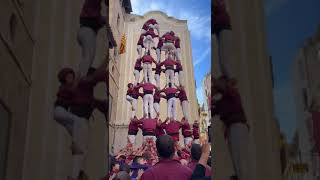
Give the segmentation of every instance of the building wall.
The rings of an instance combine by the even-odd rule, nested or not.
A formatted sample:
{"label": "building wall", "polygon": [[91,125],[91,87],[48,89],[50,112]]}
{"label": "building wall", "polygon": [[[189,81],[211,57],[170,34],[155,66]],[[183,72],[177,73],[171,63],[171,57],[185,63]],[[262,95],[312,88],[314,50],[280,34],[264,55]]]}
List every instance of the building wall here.
{"label": "building wall", "polygon": [[[70,138],[64,129],[53,120],[53,105],[59,85],[56,74],[63,67],[67,66],[77,69],[80,56],[80,49],[76,37],[79,26],[79,16],[83,1],[74,2],[59,0],[43,1],[39,0],[21,1],[24,5],[19,5],[18,1],[6,1],[1,1],[1,26],[1,41],[0,45],[1,67],[5,67],[6,71],[1,71],[0,81],[2,85],[0,91],[0,101],[10,111],[10,139],[7,164],[7,179],[14,180],[44,180],[65,179],[71,172],[71,165]],[[90,121],[90,135],[89,154],[86,165],[86,170],[92,180],[100,178],[105,174],[106,166],[106,124],[104,118],[100,113],[94,112],[94,121]],[[105,45],[106,39],[104,30],[101,30],[98,36],[96,59],[93,66],[97,67],[105,58]],[[12,13],[16,14],[17,22],[14,39],[10,39],[9,19]],[[96,97],[105,97],[105,85],[101,84],[95,90]]]}
{"label": "building wall", "polygon": [[[181,41],[182,63],[183,69],[184,69],[185,87],[190,104],[189,109],[194,111],[190,111],[192,121],[199,118],[198,111],[198,107],[196,98],[193,66],[191,57],[192,57],[190,33],[187,27],[187,22],[183,20],[178,20],[163,13],[158,11],[150,11],[143,16],[133,15],[128,15],[125,22],[124,33],[127,38],[127,42],[126,53],[121,55],[121,61],[122,61],[120,69],[120,85],[117,110],[116,120],[115,124],[128,126],[131,112],[129,102],[126,101],[125,97],[127,89],[127,84],[134,81],[133,71],[134,69],[134,64],[138,56],[136,51],[138,39],[140,36],[142,26],[148,19],[153,18],[158,21],[160,28],[160,33],[161,35],[168,31],[172,30],[180,37]],[[127,141],[126,137],[128,133],[123,131],[120,136],[116,135],[114,142],[118,145],[114,148],[117,150],[125,145]],[[167,114],[166,109],[166,101],[162,100],[160,103],[160,118],[164,120]],[[140,98],[138,101],[137,117],[142,117],[142,101]],[[179,101],[177,101],[178,120],[182,119],[182,114]],[[161,73],[161,88],[163,88],[165,84],[165,75]],[[152,50],[151,55],[156,59],[156,54]],[[164,60],[164,52],[163,52],[161,60]],[[137,145],[142,144],[139,141]],[[141,72],[141,80],[142,78],[142,70]],[[141,137],[136,139],[141,140]]]}
{"label": "building wall", "polygon": [[320,83],[319,76],[320,75],[318,70],[320,67],[320,63],[318,53],[318,49],[320,42],[320,30],[314,36],[306,40],[304,44],[300,49],[298,53],[294,62],[293,70],[294,88],[293,87],[294,92],[296,108],[297,126],[297,130],[299,137],[299,150],[301,153],[301,159],[303,163],[307,163],[310,170],[306,173],[300,176],[303,179],[316,179],[315,175],[314,177],[315,172],[320,171],[314,165],[314,161],[318,161],[316,155],[312,153],[313,143],[311,131],[312,125],[312,119],[311,114],[307,111],[311,104],[312,98],[316,96],[319,91],[318,87]]}
{"label": "building wall", "polygon": [[[234,39],[232,53],[233,57],[232,70],[237,78],[239,90],[241,95],[242,101],[250,127],[250,141],[252,141],[250,148],[252,150],[251,159],[254,162],[253,167],[249,167],[252,172],[256,172],[254,179],[264,180],[271,179],[277,180],[281,178],[280,160],[278,154],[279,150],[274,139],[278,137],[274,133],[274,121],[272,85],[270,65],[266,49],[265,31],[263,9],[263,1],[257,1],[251,0],[246,2],[240,1],[227,1],[228,8],[230,12],[232,27],[233,25],[232,35]],[[221,168],[226,166],[226,161],[221,160],[216,162],[216,179],[224,179],[232,174]],[[224,146],[223,141],[217,142],[215,154],[218,158],[221,154],[225,154],[219,146]],[[219,125],[215,125],[214,130],[218,134]],[[214,68],[214,74],[217,73],[217,65]],[[217,60],[217,55],[214,55],[215,60]],[[216,53],[216,45],[213,52]],[[212,64],[218,65],[217,61]]]}
{"label": "building wall", "polygon": [[209,126],[211,122],[210,123],[211,113],[210,102],[211,96],[211,73],[208,73],[204,78],[202,84],[203,93],[204,101],[204,109],[207,114],[206,118],[206,122],[208,126]]}
{"label": "building wall", "polygon": [[[21,179],[23,175],[22,169],[23,167],[23,160],[27,157],[23,154],[26,144],[26,130],[28,119],[28,109],[29,97],[32,85],[31,75],[32,71],[33,51],[35,44],[33,33],[34,13],[33,1],[25,2],[25,6],[22,6],[15,1],[0,1],[0,8],[1,19],[0,30],[0,65],[2,69],[0,73],[0,81],[1,85],[0,92],[0,102],[9,116],[8,142],[1,141],[1,147],[6,151],[5,154],[6,159],[1,159],[1,161],[4,165],[4,169],[0,170],[6,174],[6,179],[15,180]],[[1,123],[5,123],[5,119],[1,119]],[[3,127],[5,124],[1,124]]]}

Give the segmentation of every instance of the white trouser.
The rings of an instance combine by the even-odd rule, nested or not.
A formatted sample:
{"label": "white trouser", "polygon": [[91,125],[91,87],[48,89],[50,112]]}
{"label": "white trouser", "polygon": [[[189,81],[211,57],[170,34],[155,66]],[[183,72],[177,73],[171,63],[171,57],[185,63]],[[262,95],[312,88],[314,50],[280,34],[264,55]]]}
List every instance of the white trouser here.
{"label": "white trouser", "polygon": [[89,68],[92,65],[95,58],[96,48],[96,37],[97,35],[94,30],[88,27],[82,26],[78,31],[77,38],[78,42],[81,47],[82,51],[81,56],[82,57],[79,66],[79,71],[81,76],[85,76],[86,75]]}
{"label": "white trouser", "polygon": [[174,47],[173,43],[167,42],[165,44],[164,42],[161,50],[165,51],[166,53],[167,55],[169,51],[175,50],[175,45]]}
{"label": "white trouser", "polygon": [[161,59],[161,51],[158,47],[156,50],[157,59],[157,63],[160,63]]}
{"label": "white trouser", "polygon": [[128,142],[132,144],[135,144],[136,135],[128,135]]}
{"label": "white trouser", "polygon": [[190,120],[189,114],[189,110],[188,112],[189,106],[189,102],[186,100],[185,100],[181,102],[182,111],[184,116],[189,123],[191,119]]}
{"label": "white trouser", "polygon": [[160,107],[159,103],[153,103],[153,105],[154,109],[157,114],[160,113]]}
{"label": "white trouser", "polygon": [[175,78],[175,82],[177,86],[181,86],[180,85],[184,86],[183,79],[183,71],[178,71],[180,72],[175,72],[175,76],[174,74]]}
{"label": "white trouser", "polygon": [[232,52],[232,31],[230,30],[222,30],[219,35],[218,38],[218,45],[219,63],[220,69],[222,74],[227,76],[228,77],[232,78],[233,76],[231,70],[232,56],[233,54],[229,52]]}
{"label": "white trouser", "polygon": [[170,81],[173,85],[174,81],[174,78],[175,80],[174,75],[174,70],[170,69],[168,69],[165,71],[166,79],[166,83],[167,85]]}
{"label": "white trouser", "polygon": [[137,45],[137,47],[138,57],[141,58],[142,56],[142,46],[141,45]]}
{"label": "white trouser", "polygon": [[77,117],[75,115],[68,111],[64,108],[60,106],[58,106],[54,108],[54,119],[60,124],[65,127],[68,133],[69,133],[72,138],[73,136],[73,125],[74,121]]}
{"label": "white trouser", "polygon": [[193,143],[198,144],[200,144],[200,140],[199,139],[195,139],[194,138]]}
{"label": "white trouser", "polygon": [[180,60],[181,61],[182,60],[181,53],[181,49],[180,48],[176,48],[175,54],[176,60]]}
{"label": "white trouser", "polygon": [[151,82],[152,78],[152,64],[150,63],[143,63],[143,68],[144,78],[145,82]]}
{"label": "white trouser", "polygon": [[73,167],[72,176],[73,178],[77,178],[81,170],[84,170],[85,162],[88,150],[89,129],[88,124],[88,120],[84,118],[81,118],[77,116],[77,118],[74,122],[74,136],[75,142],[79,147],[83,153],[84,154],[74,155],[73,156]]}
{"label": "white trouser", "polygon": [[152,138],[155,143],[156,139],[156,136],[152,136],[146,135],[148,136],[143,136],[143,141],[146,142],[146,140],[150,138],[151,140]]}
{"label": "white trouser", "polygon": [[139,71],[135,69],[134,72],[135,81],[134,82],[134,86],[138,85],[136,84],[139,83],[140,77],[140,71]]}
{"label": "white trouser", "polygon": [[136,113],[137,99],[130,97],[132,96],[127,95],[126,98],[130,103],[132,107],[132,111],[131,118],[135,118],[134,117]]}
{"label": "white trouser", "polygon": [[144,114],[147,115],[150,113],[150,117],[153,117],[153,100],[154,102],[153,95],[151,94],[145,94],[143,97],[143,98]]}
{"label": "white trouser", "polygon": [[159,89],[160,87],[160,75],[159,74],[155,74],[155,77],[156,85]]}
{"label": "white trouser", "polygon": [[253,177],[249,174],[251,170],[249,167],[252,167],[250,163],[249,138],[249,133],[248,128],[246,124],[240,123],[235,123],[230,126],[230,127],[228,131],[228,142],[231,155],[235,172],[238,177],[239,180],[251,180],[250,177]]}
{"label": "white trouser", "polygon": [[144,47],[150,51],[151,48],[155,46],[154,40],[153,39],[151,35],[147,35],[144,39],[143,43]]}
{"label": "white trouser", "polygon": [[184,137],[184,142],[185,146],[190,145],[192,143],[193,139],[192,137],[186,137],[185,139]]}
{"label": "white trouser", "polygon": [[171,97],[168,101],[167,110],[167,114],[168,118],[169,118],[173,117],[176,121],[176,99],[174,96],[172,99]]}

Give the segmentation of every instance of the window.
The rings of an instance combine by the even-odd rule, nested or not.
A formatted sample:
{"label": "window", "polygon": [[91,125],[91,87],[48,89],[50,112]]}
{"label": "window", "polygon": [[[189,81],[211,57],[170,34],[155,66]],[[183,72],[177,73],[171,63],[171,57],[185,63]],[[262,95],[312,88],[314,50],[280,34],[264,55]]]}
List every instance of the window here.
{"label": "window", "polygon": [[7,156],[9,144],[10,125],[10,117],[9,113],[4,107],[1,103],[0,105],[0,124],[1,122],[0,129],[0,179],[5,179],[7,163]]}

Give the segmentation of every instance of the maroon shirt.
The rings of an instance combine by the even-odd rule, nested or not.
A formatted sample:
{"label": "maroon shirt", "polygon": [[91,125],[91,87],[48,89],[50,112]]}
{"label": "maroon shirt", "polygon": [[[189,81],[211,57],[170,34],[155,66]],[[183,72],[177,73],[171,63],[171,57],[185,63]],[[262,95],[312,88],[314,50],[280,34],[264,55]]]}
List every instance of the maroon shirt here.
{"label": "maroon shirt", "polygon": [[66,109],[68,109],[71,104],[72,106],[73,94],[74,93],[73,90],[74,90],[72,85],[63,85],[59,87],[59,90],[57,94],[57,99],[55,103],[55,106],[61,106],[65,108]]}
{"label": "maroon shirt", "polygon": [[149,29],[145,34],[144,32],[144,36],[148,36],[149,35],[153,38],[157,37],[159,36],[155,34],[153,29]]}
{"label": "maroon shirt", "polygon": [[167,99],[168,100],[173,97],[175,97],[175,94],[179,91],[175,88],[171,87],[168,87],[162,90],[162,93],[163,91],[166,95]]}
{"label": "maroon shirt", "polygon": [[156,119],[148,118],[143,118],[141,121],[140,119],[141,123],[139,124],[139,128],[143,131],[143,135],[145,135],[145,133],[153,133],[155,136],[155,133],[157,125],[157,121]]}
{"label": "maroon shirt", "polygon": [[182,134],[185,138],[188,137],[192,137],[193,132],[192,132],[190,124],[188,122],[184,122],[186,123],[182,124]]}
{"label": "maroon shirt", "polygon": [[151,55],[144,55],[142,58],[142,62],[145,63],[152,63],[154,60]]}
{"label": "maroon shirt", "polygon": [[136,119],[132,120],[131,120],[128,127],[128,134],[131,135],[136,135],[139,129],[139,126],[141,123],[142,122]]}
{"label": "maroon shirt", "polygon": [[149,25],[152,24],[152,25],[157,24],[157,21],[154,19],[149,19],[149,20],[145,22],[142,28],[142,29],[147,30],[149,29]]}
{"label": "maroon shirt", "polygon": [[[187,165],[193,172],[195,168],[198,163],[197,161],[193,160]],[[210,166],[206,165],[205,168],[206,168],[205,175],[206,176],[211,176],[212,173],[211,168]]]}
{"label": "maroon shirt", "polygon": [[222,93],[222,97],[219,101],[215,102],[215,106],[213,112],[214,116],[216,114],[220,115],[220,118],[224,123],[228,128],[232,123],[237,123],[239,122],[246,123],[246,119],[244,111],[242,106],[241,99],[240,95],[236,89],[232,88],[228,88],[225,92]]}
{"label": "maroon shirt", "polygon": [[160,103],[161,99],[162,95],[161,97],[161,91],[155,91],[154,96],[154,103]]}
{"label": "maroon shirt", "polygon": [[159,38],[159,41],[157,47],[159,49],[161,49],[163,45],[163,39],[161,38]]}
{"label": "maroon shirt", "polygon": [[140,58],[139,57],[136,61],[134,68],[135,68],[135,69],[140,71],[142,68],[142,64],[141,66],[142,59]]}
{"label": "maroon shirt", "polygon": [[230,17],[227,11],[226,10],[225,6],[218,4],[216,5],[214,5],[214,11],[213,9],[214,14],[213,18],[214,26],[214,32],[217,32],[222,29],[231,29]]}
{"label": "maroon shirt", "polygon": [[165,134],[164,129],[165,123],[161,123],[161,125],[157,125],[155,132],[157,138],[158,137],[159,137]]}
{"label": "maroon shirt", "polygon": [[137,45],[142,45],[140,46],[144,47],[143,43],[144,37],[144,36],[145,35],[141,34],[138,41]]}
{"label": "maroon shirt", "polygon": [[180,48],[180,40],[177,36],[175,40],[175,46],[176,48]]}
{"label": "maroon shirt", "polygon": [[139,88],[142,87],[143,89],[144,94],[153,94],[153,90],[157,88],[154,84],[150,83],[144,83],[138,86]]}
{"label": "maroon shirt", "polygon": [[183,71],[183,68],[180,62],[177,62],[176,65],[176,70],[174,71],[178,72]]}
{"label": "maroon shirt", "polygon": [[75,88],[74,92],[74,96],[73,101],[75,105],[91,105],[92,101],[93,103],[94,95],[94,86],[98,83],[94,81],[90,81],[86,79],[81,79],[83,80],[80,80],[77,87]]}
{"label": "maroon shirt", "polygon": [[170,34],[171,33],[165,33],[167,34],[163,35],[164,42],[169,42],[174,43],[175,37]]}
{"label": "maroon shirt", "polygon": [[190,180],[193,173],[191,169],[185,166],[181,165],[179,161],[174,160],[170,159],[162,159],[152,167],[145,171],[142,176],[140,180]]}
{"label": "maroon shirt", "polygon": [[155,74],[159,74],[160,76],[162,69],[160,64],[161,63],[157,64],[156,63]]}
{"label": "maroon shirt", "polygon": [[169,123],[165,125],[165,127],[166,133],[172,137],[174,141],[179,141],[179,131],[182,126],[182,124],[180,122],[176,121],[170,121]]}
{"label": "maroon shirt", "polygon": [[127,91],[127,95],[128,95],[135,99],[139,99],[138,98],[140,95],[139,91],[139,87],[135,87],[131,89],[128,89]]}
{"label": "maroon shirt", "polygon": [[199,123],[194,123],[193,126],[193,130],[192,128],[193,134],[193,138],[195,139],[199,139]]}
{"label": "maroon shirt", "polygon": [[180,89],[177,96],[179,98],[181,102],[185,101],[189,101],[188,100],[185,90]]}
{"label": "maroon shirt", "polygon": [[101,15],[100,10],[101,12],[101,4],[102,0],[85,0],[80,16],[82,18],[99,18],[100,20]]}
{"label": "maroon shirt", "polygon": [[173,66],[177,64],[177,62],[172,59],[166,59],[166,60],[162,62],[159,64],[160,66],[164,65],[166,69],[172,69],[175,67]]}

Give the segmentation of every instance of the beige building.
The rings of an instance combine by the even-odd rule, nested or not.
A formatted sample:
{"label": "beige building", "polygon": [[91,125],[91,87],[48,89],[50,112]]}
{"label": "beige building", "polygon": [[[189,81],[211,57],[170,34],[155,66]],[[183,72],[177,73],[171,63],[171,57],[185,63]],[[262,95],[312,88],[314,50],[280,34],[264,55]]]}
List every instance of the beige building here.
{"label": "beige building", "polygon": [[210,125],[211,121],[210,122],[211,116],[211,72],[204,77],[204,78],[202,82],[202,87],[204,99],[204,105],[203,103],[204,108],[204,112],[205,111],[207,115],[205,119],[206,122],[208,126]]}
{"label": "beige building", "polygon": [[[234,39],[232,52],[234,61],[232,63],[232,70],[236,75],[243,104],[250,126],[250,138],[252,142],[252,153],[253,167],[248,167],[252,171],[256,172],[256,176],[252,179],[265,180],[281,180],[281,171],[279,153],[279,134],[274,116],[273,98],[272,89],[272,74],[270,70],[270,63],[267,52],[266,42],[263,4],[263,0],[250,0],[248,1],[227,1],[228,8],[230,13],[233,30],[232,35]],[[214,156],[215,179],[228,179],[233,173],[229,153],[223,136],[222,123],[218,120],[213,120],[213,126],[214,140],[213,144]],[[214,68],[213,72],[214,76],[218,76],[217,61],[217,48],[216,39],[213,37],[214,46],[212,51],[214,52],[213,60]]]}
{"label": "beige building", "polygon": [[110,49],[109,54],[109,112],[109,118],[110,116],[108,128],[110,135],[108,139],[108,154],[113,152],[109,148],[109,142],[112,143],[113,141],[114,124],[116,117],[118,101],[118,95],[120,87],[120,68],[123,63],[120,52],[121,38],[123,34],[124,28],[125,19],[127,15],[132,11],[131,4],[130,0],[124,0],[120,1],[109,1],[109,21],[111,29],[112,34],[116,42],[116,47]]}
{"label": "beige building", "polygon": [[320,25],[317,31],[314,36],[307,39],[304,43],[303,47],[301,47],[297,55],[293,65],[294,93],[296,108],[297,125],[297,129],[299,144],[298,151],[302,152],[300,157],[297,156],[295,160],[300,163],[304,163],[308,165],[309,171],[299,175],[296,173],[290,178],[293,179],[299,176],[303,180],[309,180],[317,179],[317,176],[320,177],[320,156],[313,151],[314,142],[311,137],[313,136],[312,131],[312,119],[311,114],[307,111],[310,107],[313,98],[319,94],[320,90],[320,78],[319,80],[320,75],[319,71],[320,65]]}
{"label": "beige building", "polygon": [[[0,81],[1,85],[0,92],[1,139],[0,152],[0,179],[9,180],[58,180],[65,179],[71,172],[72,167],[70,145],[71,141],[69,136],[63,127],[57,124],[53,117],[53,106],[59,85],[57,74],[60,69],[67,66],[77,69],[81,53],[76,37],[79,26],[79,16],[83,1],[76,1],[52,0],[48,1],[34,0],[27,1],[20,0],[16,1],[0,1],[1,23],[0,62],[3,69],[0,74]],[[94,121],[90,121],[90,136],[89,153],[86,165],[86,170],[89,175],[90,179],[100,179],[106,172],[107,160],[107,141],[106,124],[104,116],[98,112],[94,112]],[[93,66],[97,67],[102,61],[106,60],[105,54],[107,47],[107,34],[104,27],[100,32],[97,39],[97,49],[96,58]],[[105,84],[101,83],[95,90],[95,96],[101,98],[107,98]]]}
{"label": "beige building", "polygon": [[[181,42],[182,64],[184,71],[185,88],[189,99],[189,109],[191,119],[194,120],[199,118],[198,111],[197,112],[198,107],[196,97],[193,65],[192,60],[192,54],[190,37],[190,33],[188,29],[186,20],[179,20],[168,16],[162,12],[158,11],[151,11],[142,16],[131,14],[126,15],[125,20],[123,33],[126,35],[127,40],[126,49],[126,53],[121,55],[120,78],[118,98],[116,118],[110,122],[115,126],[114,130],[109,130],[110,137],[114,146],[114,152],[125,146],[127,142],[127,130],[130,119],[131,108],[129,103],[126,99],[127,84],[134,81],[133,71],[135,62],[138,56],[136,48],[137,48],[137,43],[140,36],[142,26],[148,19],[152,18],[156,19],[160,27],[160,33],[161,35],[168,31],[173,30],[179,38],[180,36]],[[167,116],[166,108],[166,100],[162,99],[160,105],[160,117],[163,121]],[[137,112],[137,117],[142,117],[142,109],[143,105],[141,97],[138,101]],[[178,119],[180,120],[182,117],[181,107],[179,101],[177,101],[177,105]],[[162,89],[165,84],[165,76],[162,72],[160,85]],[[137,146],[141,145],[142,137],[139,131]],[[153,49],[151,54],[156,60],[156,55]],[[161,60],[164,61],[164,51]],[[142,77],[142,70],[141,75]]]}

